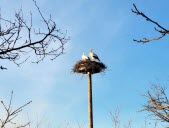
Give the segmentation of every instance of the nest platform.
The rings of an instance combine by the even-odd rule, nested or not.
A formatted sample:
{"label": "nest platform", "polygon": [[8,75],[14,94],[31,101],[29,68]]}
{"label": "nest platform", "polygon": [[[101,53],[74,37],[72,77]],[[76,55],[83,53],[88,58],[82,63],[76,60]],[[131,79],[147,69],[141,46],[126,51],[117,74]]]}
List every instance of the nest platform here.
{"label": "nest platform", "polygon": [[76,63],[73,68],[74,69],[72,69],[74,73],[78,73],[87,74],[89,72],[92,74],[94,74],[102,72],[108,67],[104,66],[106,65],[101,62],[92,61],[88,60],[81,60],[77,62]]}

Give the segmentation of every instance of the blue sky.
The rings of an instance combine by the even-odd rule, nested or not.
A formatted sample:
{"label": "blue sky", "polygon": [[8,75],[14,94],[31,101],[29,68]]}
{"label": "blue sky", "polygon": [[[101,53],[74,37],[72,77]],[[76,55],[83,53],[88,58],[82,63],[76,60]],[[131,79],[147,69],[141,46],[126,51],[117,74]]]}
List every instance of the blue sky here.
{"label": "blue sky", "polygon": [[[151,0],[147,1],[103,0],[40,0],[36,0],[43,13],[46,16],[52,15],[52,17],[56,22],[59,28],[63,30],[67,30],[71,39],[66,46],[66,53],[52,61],[47,59],[37,65],[31,63],[30,59],[20,67],[17,66],[10,62],[0,62],[9,69],[6,71],[1,71],[0,100],[9,101],[10,93],[14,89],[14,107],[21,105],[30,100],[34,102],[26,108],[23,115],[23,120],[27,119],[24,113],[28,113],[33,121],[37,116],[40,118],[45,115],[45,117],[51,126],[64,126],[65,122],[69,122],[74,127],[78,127],[77,122],[82,124],[86,122],[85,127],[87,127],[87,77],[82,75],[72,73],[71,70],[76,61],[80,60],[82,52],[88,53],[91,47],[99,56],[102,62],[106,64],[108,68],[104,73],[93,75],[93,94],[94,124],[96,128],[111,128],[112,126],[111,118],[109,112],[114,112],[118,106],[120,110],[120,116],[122,124],[131,119],[135,127],[139,128],[144,125],[144,118],[147,114],[138,112],[143,104],[145,103],[145,99],[141,95],[149,88],[151,83],[155,82],[159,82],[167,85],[169,68],[168,69],[169,61],[168,57],[169,51],[169,44],[166,36],[161,40],[146,44],[140,44],[132,41],[134,38],[139,39],[143,37],[151,37],[156,36],[159,34],[154,32],[154,26],[140,17],[135,15],[131,12],[132,4],[135,3],[138,8],[166,27],[168,27],[166,14],[169,2],[167,0],[161,1],[155,1]],[[16,0],[15,1],[9,0],[0,0],[0,5],[2,12],[2,16],[4,16],[12,19],[13,11],[22,6],[23,10],[32,11],[34,15],[35,26],[39,26],[37,11],[32,1]]]}

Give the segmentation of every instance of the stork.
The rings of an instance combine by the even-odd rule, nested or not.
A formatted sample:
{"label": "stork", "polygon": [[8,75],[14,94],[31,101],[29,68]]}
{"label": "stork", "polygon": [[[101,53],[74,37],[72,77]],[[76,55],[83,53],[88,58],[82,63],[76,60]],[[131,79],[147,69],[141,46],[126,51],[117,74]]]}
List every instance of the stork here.
{"label": "stork", "polygon": [[86,60],[84,61],[89,60],[91,59],[87,56],[86,56],[84,52],[83,51],[82,58],[82,60]]}
{"label": "stork", "polygon": [[89,54],[92,60],[99,61],[100,63],[100,60],[98,56],[94,53],[93,52],[91,48]]}

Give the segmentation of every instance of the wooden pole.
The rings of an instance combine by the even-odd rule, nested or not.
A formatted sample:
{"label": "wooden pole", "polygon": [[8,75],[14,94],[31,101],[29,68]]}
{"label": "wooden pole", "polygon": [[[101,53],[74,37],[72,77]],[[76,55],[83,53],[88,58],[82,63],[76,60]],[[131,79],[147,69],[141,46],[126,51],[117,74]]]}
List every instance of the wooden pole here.
{"label": "wooden pole", "polygon": [[89,128],[93,128],[93,114],[92,101],[92,76],[90,72],[88,72],[88,116],[89,124]]}

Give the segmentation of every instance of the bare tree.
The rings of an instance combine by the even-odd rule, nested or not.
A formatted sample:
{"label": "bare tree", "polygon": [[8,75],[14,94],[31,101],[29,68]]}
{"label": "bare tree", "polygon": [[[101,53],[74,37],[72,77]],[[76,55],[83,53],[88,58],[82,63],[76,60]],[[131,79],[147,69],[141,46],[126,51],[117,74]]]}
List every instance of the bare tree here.
{"label": "bare tree", "polygon": [[147,101],[144,106],[143,104],[143,110],[141,111],[147,111],[149,115],[148,116],[152,119],[160,120],[162,122],[169,123],[169,102],[168,98],[166,94],[166,88],[155,84],[154,83],[149,91],[148,91],[146,95],[144,95],[147,99]]}
{"label": "bare tree", "polygon": [[[120,111],[118,107],[113,114],[111,111],[110,114],[112,122],[112,127],[115,128],[130,128],[139,127],[137,125],[135,126],[133,121],[130,119],[126,122],[124,124],[120,118]],[[153,121],[149,122],[151,121],[147,118],[145,118],[144,121],[143,126],[142,124],[141,128],[149,128],[149,127],[153,128],[157,128],[158,126],[159,121],[157,120],[156,120],[152,122]]]}
{"label": "bare tree", "polygon": [[146,21],[150,22],[155,25],[154,30],[159,33],[159,36],[158,37],[150,38],[144,38],[139,40],[133,39],[135,41],[141,43],[139,42],[144,43],[150,42],[155,40],[159,40],[168,34],[169,34],[169,29],[166,28],[160,24],[156,21],[155,21],[145,14],[143,12],[139,11],[139,10],[135,4],[133,4],[133,7],[135,8],[131,9],[133,13],[135,13],[137,15],[141,16],[146,19]]}
{"label": "bare tree", "polygon": [[[62,33],[60,29],[58,29],[55,22],[53,21],[51,15],[48,20],[44,17],[38,5],[37,4],[36,0],[33,0],[35,6],[41,18],[40,23],[41,21],[44,25],[45,30],[42,31],[40,28],[37,28],[33,27],[33,15],[34,14],[30,13],[30,18],[29,23],[24,16],[23,10],[21,9],[17,12],[16,12],[13,20],[11,20],[4,18],[0,14],[0,59],[3,60],[11,61],[18,65],[18,66],[24,62],[29,58],[32,57],[33,61],[31,62],[39,63],[39,62],[44,60],[44,58],[48,56],[52,57],[49,59],[53,60],[57,57],[63,54],[64,54],[64,45],[71,38],[67,37],[67,33]],[[7,69],[3,66],[1,66],[0,69]],[[35,61],[33,58],[36,58]]]}
{"label": "bare tree", "polygon": [[25,104],[15,109],[12,108],[12,101],[13,95],[13,91],[12,91],[10,100],[8,105],[5,104],[4,101],[1,101],[1,103],[3,107],[5,110],[5,114],[4,118],[1,118],[0,121],[0,128],[5,128],[10,126],[11,127],[19,128],[23,128],[30,125],[30,122],[28,122],[24,124],[19,125],[19,124],[14,121],[15,119],[18,115],[23,109],[23,108],[32,102],[33,101],[28,102]]}
{"label": "bare tree", "polygon": [[13,101],[13,90],[11,93],[10,99],[8,104],[7,104],[3,101],[1,101],[1,104],[3,108],[0,114],[1,118],[0,116],[0,128],[22,128],[33,127],[37,128],[48,127],[47,125],[46,127],[46,119],[42,118],[39,120],[38,118],[36,122],[34,122],[29,120],[24,123],[20,122],[18,122],[18,117],[26,106],[30,104],[31,104],[32,101],[30,101],[23,105],[14,109],[12,101]]}
{"label": "bare tree", "polygon": [[119,113],[119,109],[116,109],[116,111],[114,113],[110,112],[112,123],[113,121],[113,127],[116,128],[120,128],[120,124]]}
{"label": "bare tree", "polygon": [[123,124],[123,127],[119,117],[120,116],[120,112],[119,108],[117,108],[114,113],[110,112],[111,119],[113,124],[113,128],[123,128],[121,127],[126,128],[132,128],[132,120],[130,120],[126,123],[128,124]]}

